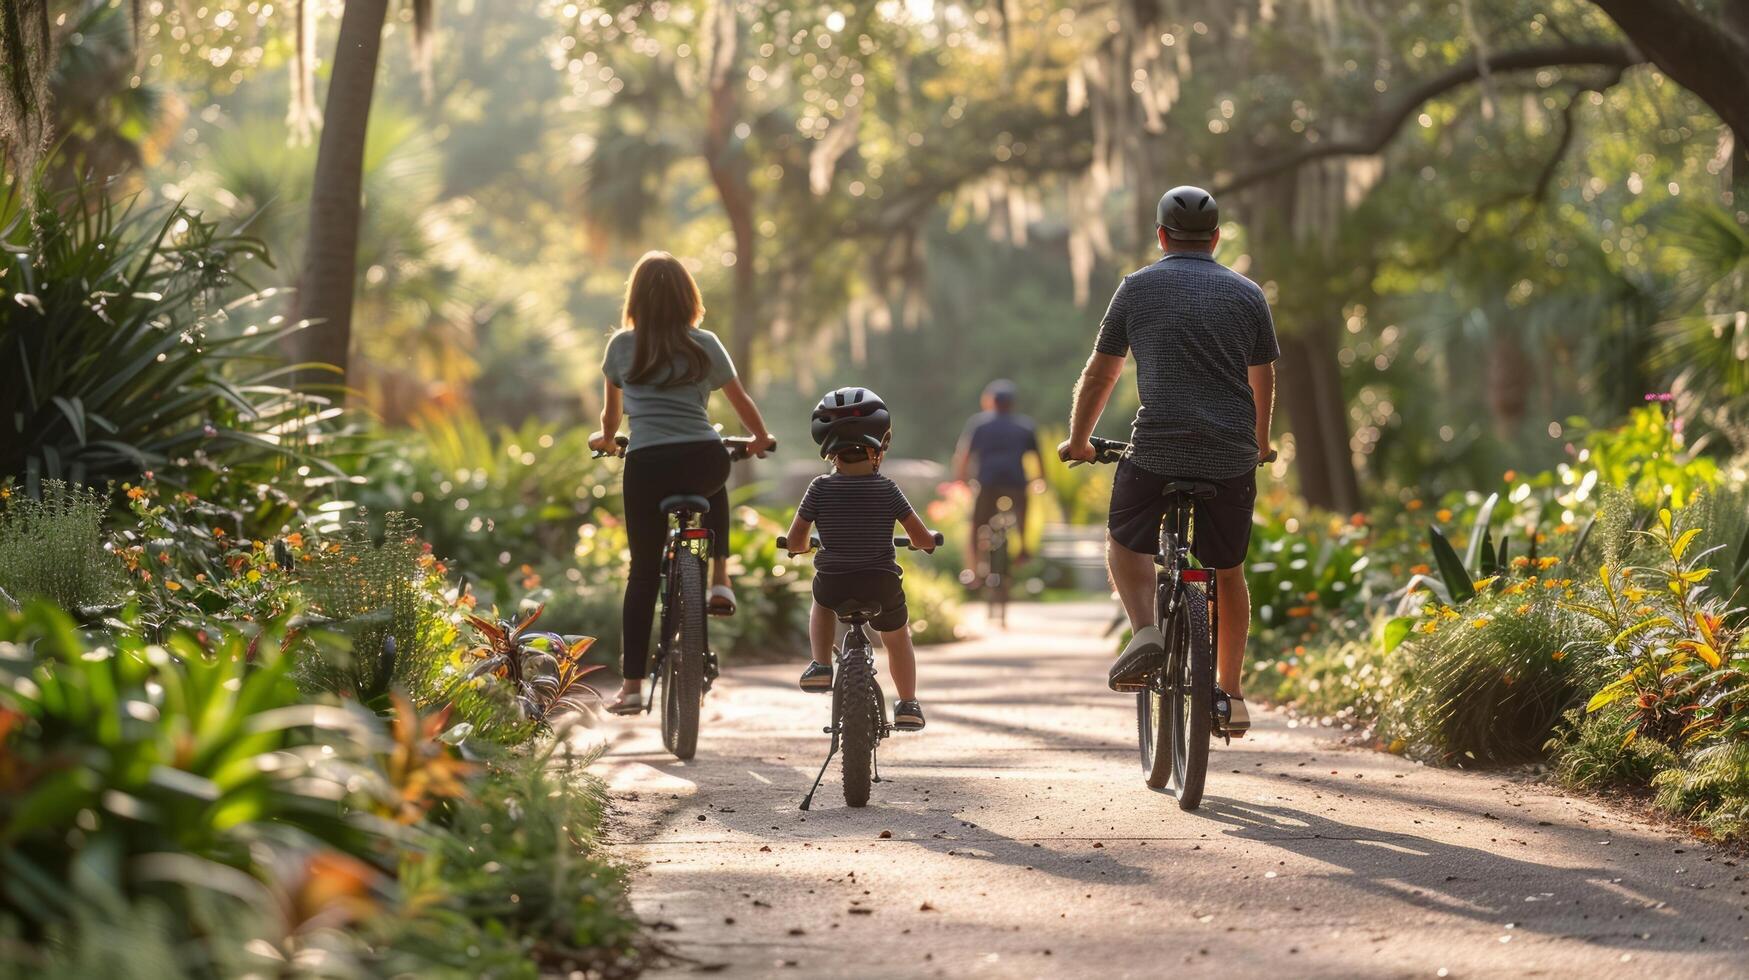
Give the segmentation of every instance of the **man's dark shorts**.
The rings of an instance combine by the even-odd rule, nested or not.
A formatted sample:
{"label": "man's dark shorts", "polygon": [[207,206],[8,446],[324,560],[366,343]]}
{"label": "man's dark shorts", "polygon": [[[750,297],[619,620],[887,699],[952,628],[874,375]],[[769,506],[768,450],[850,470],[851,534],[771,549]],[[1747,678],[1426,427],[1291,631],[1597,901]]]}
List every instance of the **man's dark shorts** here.
{"label": "man's dark shorts", "polygon": [[1027,510],[1028,493],[1025,487],[980,486],[973,507],[973,528],[983,528],[999,512],[1001,499],[1005,497],[1010,501],[1010,510],[1015,522],[1011,529],[1016,528],[1024,530]]}
{"label": "man's dark shorts", "polygon": [[[1256,474],[1252,471],[1224,480],[1198,480],[1218,487],[1215,497],[1194,500],[1193,553],[1204,566],[1218,570],[1241,565],[1248,551],[1256,493]],[[1145,554],[1157,554],[1160,526],[1167,506],[1162,487],[1173,479],[1153,474],[1125,458],[1115,472],[1107,526],[1115,542],[1129,550]]]}
{"label": "man's dark shorts", "polygon": [[891,632],[905,627],[908,621],[908,610],[900,576],[884,569],[873,569],[863,571],[828,573],[816,573],[813,580],[813,593],[816,603],[835,611],[839,605],[852,600],[879,604],[882,612],[870,619],[870,624],[877,632]]}

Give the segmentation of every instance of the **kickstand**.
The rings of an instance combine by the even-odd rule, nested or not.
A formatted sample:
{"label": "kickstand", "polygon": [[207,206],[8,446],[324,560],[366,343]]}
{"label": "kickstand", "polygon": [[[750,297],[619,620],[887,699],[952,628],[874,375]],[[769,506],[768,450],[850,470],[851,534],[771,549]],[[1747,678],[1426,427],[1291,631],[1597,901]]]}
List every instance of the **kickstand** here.
{"label": "kickstand", "polygon": [[877,738],[876,744],[872,752],[872,782],[877,783],[882,782],[878,765],[878,746],[879,742]]}
{"label": "kickstand", "polygon": [[824,774],[839,746],[838,732],[834,732],[830,745],[828,754],[811,788],[800,805],[800,810],[807,811],[811,809],[811,802],[823,778]]}

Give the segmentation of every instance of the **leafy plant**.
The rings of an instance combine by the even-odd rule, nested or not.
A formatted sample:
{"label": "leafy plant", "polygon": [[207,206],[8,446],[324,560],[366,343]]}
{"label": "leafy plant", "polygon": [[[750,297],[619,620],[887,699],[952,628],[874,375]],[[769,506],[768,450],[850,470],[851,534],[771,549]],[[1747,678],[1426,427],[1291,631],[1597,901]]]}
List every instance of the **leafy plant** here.
{"label": "leafy plant", "polygon": [[0,475],[16,476],[31,490],[43,479],[63,478],[88,484],[152,471],[173,484],[180,465],[195,460],[222,467],[267,463],[289,480],[295,467],[312,461],[300,451],[321,414],[311,401],[276,384],[291,369],[280,366],[273,344],[291,328],[240,323],[260,302],[256,295],[228,300],[242,285],[239,268],[267,258],[258,242],[220,233],[215,225],[179,205],[116,204],[102,190],[83,187],[26,201],[25,181],[16,181],[0,206],[0,240],[7,257],[0,285],[0,372],[0,424],[11,427],[0,445]]}
{"label": "leafy plant", "polygon": [[183,854],[261,876],[276,847],[324,845],[368,862],[382,845],[380,829],[349,814],[341,804],[359,784],[355,763],[374,732],[375,719],[354,712],[317,710],[304,705],[273,633],[174,634],[163,647],[149,646],[130,633],[84,639],[62,611],[40,603],[0,621],[0,863],[8,869],[0,885],[0,911],[41,929],[65,918],[78,902],[74,884],[86,879],[110,883],[126,895],[152,894],[178,908],[184,894],[149,872],[150,855]]}
{"label": "leafy plant", "polygon": [[1678,764],[1676,752],[1654,740],[1640,740],[1635,737],[1638,720],[1625,706],[1616,705],[1587,715],[1575,708],[1564,715],[1562,730],[1544,746],[1552,752],[1555,775],[1563,784],[1581,789],[1597,789],[1613,787],[1644,787],[1650,785],[1655,775]]}
{"label": "leafy plant", "polygon": [[43,482],[40,499],[14,493],[10,488],[0,489],[6,505],[0,513],[0,594],[10,595],[16,602],[43,598],[66,610],[93,610],[119,603],[127,586],[122,560],[106,548],[102,523],[109,506],[107,497],[97,491],[52,480]]}
{"label": "leafy plant", "polygon": [[466,618],[484,643],[469,653],[475,659],[464,675],[468,681],[494,677],[508,686],[512,701],[524,720],[544,730],[550,728],[554,719],[564,711],[583,709],[589,701],[599,699],[599,693],[582,679],[602,666],[584,664],[584,655],[595,641],[593,637],[564,638],[550,633],[533,634],[530,629],[543,611],[537,608],[516,624],[471,615]]}
{"label": "leafy plant", "polygon": [[1749,834],[1749,740],[1712,743],[1688,755],[1681,764],[1659,773],[1653,780],[1657,803],[1668,811],[1696,822],[1720,838]]}

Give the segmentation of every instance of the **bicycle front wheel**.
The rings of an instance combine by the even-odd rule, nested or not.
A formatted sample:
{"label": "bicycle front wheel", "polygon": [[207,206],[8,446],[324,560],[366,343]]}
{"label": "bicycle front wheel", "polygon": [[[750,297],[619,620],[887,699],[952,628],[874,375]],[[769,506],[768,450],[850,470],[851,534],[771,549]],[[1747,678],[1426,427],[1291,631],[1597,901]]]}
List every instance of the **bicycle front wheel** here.
{"label": "bicycle front wheel", "polygon": [[1150,679],[1147,687],[1136,694],[1138,743],[1145,782],[1150,788],[1159,789],[1167,786],[1171,779],[1173,754],[1170,722],[1168,716],[1169,695],[1164,685],[1162,672],[1157,671]]}
{"label": "bicycle front wheel", "polygon": [[677,580],[671,591],[674,607],[671,611],[670,647],[662,665],[662,730],[664,746],[678,759],[690,760],[696,752],[702,699],[702,679],[707,639],[703,561],[690,552],[682,552],[673,558]]}
{"label": "bicycle front wheel", "polygon": [[1200,805],[1206,774],[1211,732],[1214,664],[1207,593],[1193,586],[1183,586],[1173,632],[1167,638],[1168,654],[1164,686],[1172,747],[1172,784],[1181,809],[1194,810]]}

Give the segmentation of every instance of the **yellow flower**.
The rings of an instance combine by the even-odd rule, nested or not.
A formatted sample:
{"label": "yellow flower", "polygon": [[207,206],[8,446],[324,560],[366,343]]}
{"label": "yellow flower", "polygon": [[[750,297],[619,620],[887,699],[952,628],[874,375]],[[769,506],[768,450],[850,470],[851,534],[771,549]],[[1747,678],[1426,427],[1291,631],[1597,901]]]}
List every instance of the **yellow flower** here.
{"label": "yellow flower", "polygon": [[1543,556],[1536,559],[1536,563],[1539,570],[1547,570],[1559,563],[1560,559],[1556,556]]}
{"label": "yellow flower", "polygon": [[1531,609],[1531,604],[1527,602],[1517,606],[1515,610],[1516,614],[1522,616],[1528,614]]}
{"label": "yellow flower", "polygon": [[183,588],[179,582],[172,580],[166,580],[164,584],[167,589],[173,592],[175,591],[179,591]]}
{"label": "yellow flower", "polygon": [[1471,621],[1471,628],[1481,628],[1489,624],[1489,620],[1484,617],[1477,617]]}

